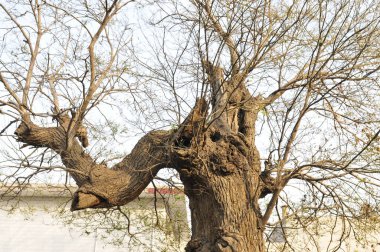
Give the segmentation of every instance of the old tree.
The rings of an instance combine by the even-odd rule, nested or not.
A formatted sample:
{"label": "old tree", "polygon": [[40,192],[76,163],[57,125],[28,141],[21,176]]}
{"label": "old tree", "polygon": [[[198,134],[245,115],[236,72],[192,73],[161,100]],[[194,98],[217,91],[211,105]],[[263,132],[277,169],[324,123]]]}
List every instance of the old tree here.
{"label": "old tree", "polygon": [[[14,0],[0,3],[0,97],[3,150],[1,160],[2,167],[18,167],[16,172],[2,168],[1,178],[3,185],[27,183],[35,174],[54,169],[52,157],[57,157],[64,171],[70,174],[78,186],[71,209],[106,208],[124,205],[136,198],[164,167],[177,170],[190,203],[192,233],[185,251],[264,251],[264,232],[271,217],[281,205],[287,204],[296,221],[306,230],[310,218],[327,214],[346,223],[340,239],[347,238],[350,232],[355,233],[363,218],[363,205],[375,212],[379,198],[379,133],[380,5],[378,0],[262,1],[231,0],[145,1],[104,0],[100,1],[31,1]],[[122,140],[120,127],[145,132],[130,153],[117,161],[101,161],[95,158],[94,150],[111,135],[113,140],[102,145],[103,157],[111,150],[129,143]],[[112,125],[116,117],[122,124]],[[10,155],[10,148],[20,149]]]}

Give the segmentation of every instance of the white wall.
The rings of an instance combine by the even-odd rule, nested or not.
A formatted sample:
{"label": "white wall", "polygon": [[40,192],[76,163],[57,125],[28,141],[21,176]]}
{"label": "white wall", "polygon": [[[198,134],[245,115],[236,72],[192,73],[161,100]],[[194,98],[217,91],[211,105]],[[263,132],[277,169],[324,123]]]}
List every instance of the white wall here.
{"label": "white wall", "polygon": [[[66,207],[65,217],[69,216],[75,220],[72,224],[63,224],[63,218],[53,216],[58,206],[62,206],[70,200],[64,197],[29,197],[22,198],[23,202],[17,206],[16,210],[9,214],[9,209],[5,201],[0,201],[0,209],[8,208],[8,211],[0,210],[0,252],[53,252],[122,252],[129,251],[133,252],[148,251],[183,251],[188,236],[188,230],[183,231],[187,234],[179,245],[173,237],[162,231],[145,228],[145,232],[139,233],[142,222],[155,223],[150,214],[155,214],[154,207],[148,199],[144,199],[149,203],[146,210],[136,210],[135,213],[131,209],[131,217],[135,223],[132,223],[132,231],[139,234],[139,238],[144,244],[132,243],[128,243],[130,240],[127,234],[125,237],[124,242],[120,247],[109,243],[111,239],[102,239],[102,237],[110,237],[114,235],[106,233],[101,224],[91,219],[93,225],[99,229],[90,228],[90,233],[86,234],[86,229],[83,227],[81,218],[77,218],[68,211],[69,203]],[[158,207],[159,214],[165,217],[166,211],[162,202]],[[143,212],[147,219],[143,221],[139,220],[135,215]],[[186,223],[186,213],[184,212],[184,220]],[[183,206],[185,206],[184,198],[182,196]],[[120,231],[125,235],[126,231]],[[83,216],[83,212],[78,214]],[[136,221],[141,223],[136,225]],[[136,207],[135,203],[131,205]]]}

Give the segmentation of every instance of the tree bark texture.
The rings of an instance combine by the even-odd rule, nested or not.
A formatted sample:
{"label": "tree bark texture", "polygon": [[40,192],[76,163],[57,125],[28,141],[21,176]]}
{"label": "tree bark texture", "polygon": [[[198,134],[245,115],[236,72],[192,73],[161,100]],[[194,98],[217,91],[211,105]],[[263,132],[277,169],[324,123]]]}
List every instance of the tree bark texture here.
{"label": "tree bark texture", "polygon": [[259,167],[257,153],[248,149],[239,136],[223,135],[212,131],[205,138],[198,155],[191,158],[190,165],[181,165],[180,174],[185,186],[185,193],[189,197],[192,223],[192,239],[185,251],[263,251],[263,245],[262,228],[260,220],[261,216],[257,201],[260,195],[258,171]]}
{"label": "tree bark texture", "polygon": [[213,98],[208,102],[203,98],[198,99],[191,113],[176,130],[152,131],[141,138],[129,155],[112,167],[108,167],[103,163],[98,163],[86,153],[85,147],[89,144],[85,132],[80,126],[73,138],[69,133],[70,117],[67,115],[58,119],[56,127],[41,127],[33,123],[29,118],[25,118],[16,131],[19,141],[37,147],[47,147],[59,154],[65,166],[80,188],[74,195],[72,210],[88,208],[110,207],[123,205],[135,199],[150,182],[161,168],[173,168],[177,170],[184,185],[185,193],[189,198],[192,221],[192,237],[186,248],[187,252],[220,251],[264,251],[262,216],[258,204],[258,199],[273,191],[267,178],[261,174],[259,154],[255,145],[255,122],[261,106],[259,97],[252,97],[238,75],[228,80],[223,80],[223,70],[204,61],[204,67],[208,75]]}

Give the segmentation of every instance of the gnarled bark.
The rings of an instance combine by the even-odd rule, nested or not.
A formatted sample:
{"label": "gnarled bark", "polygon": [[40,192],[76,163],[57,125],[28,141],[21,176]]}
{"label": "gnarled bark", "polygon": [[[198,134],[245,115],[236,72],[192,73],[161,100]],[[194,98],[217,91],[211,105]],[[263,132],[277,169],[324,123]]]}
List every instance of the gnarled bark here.
{"label": "gnarled bark", "polygon": [[186,194],[189,198],[192,218],[192,238],[186,247],[186,251],[263,251],[263,226],[258,201],[268,191],[260,175],[260,163],[254,140],[254,124],[259,106],[256,98],[251,98],[246,87],[233,79],[226,83],[220,80],[213,87],[223,90],[222,95],[229,98],[212,101],[212,105],[222,116],[218,118],[215,109],[207,120],[208,103],[203,99],[198,99],[192,111],[176,131],[152,131],[141,138],[132,151],[122,161],[111,168],[102,163],[96,163],[77,140],[67,135],[69,124],[61,122],[59,126],[49,128],[37,126],[29,120],[25,121],[15,130],[20,142],[39,147],[47,147],[58,153],[79,187],[73,198],[72,210],[124,205],[137,197],[150,182],[161,168],[167,167],[176,168],[184,184]]}
{"label": "gnarled bark", "polygon": [[259,193],[259,164],[258,153],[253,150],[237,135],[221,133],[212,129],[204,135],[201,149],[186,162],[182,163],[182,167],[179,171],[185,187],[185,193],[189,197],[192,223],[192,238],[185,251],[263,251],[262,225],[260,221],[261,214],[258,206]]}

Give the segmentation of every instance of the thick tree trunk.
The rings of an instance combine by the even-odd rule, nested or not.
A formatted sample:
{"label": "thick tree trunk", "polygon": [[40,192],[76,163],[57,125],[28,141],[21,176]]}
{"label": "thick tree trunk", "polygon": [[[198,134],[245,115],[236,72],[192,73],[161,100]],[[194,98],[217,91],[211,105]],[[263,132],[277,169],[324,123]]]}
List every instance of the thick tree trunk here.
{"label": "thick tree trunk", "polygon": [[190,204],[192,224],[192,237],[186,248],[186,252],[205,251],[220,251],[259,252],[264,251],[263,238],[263,231],[260,225],[258,213],[248,205],[245,199],[240,196],[244,193],[244,186],[239,185],[234,187],[224,188],[215,186],[212,192],[210,188],[202,192],[187,193],[190,199]]}
{"label": "thick tree trunk", "polygon": [[260,187],[259,176],[260,170],[258,153],[243,141],[239,135],[225,134],[214,129],[205,132],[197,152],[186,161],[180,162],[178,169],[185,187],[185,193],[189,197],[192,223],[192,238],[185,250],[189,252],[202,251],[255,251],[259,252],[264,250],[263,239],[263,231],[260,211],[258,205],[258,200],[260,196]]}
{"label": "thick tree trunk", "polygon": [[[226,81],[223,75],[223,69],[204,61],[204,66],[208,75],[212,93],[211,105],[212,109],[208,124],[200,130],[193,120],[187,119],[182,126],[188,130],[180,129],[181,143],[178,153],[185,153],[188,149],[187,155],[178,155],[178,161],[172,160],[175,167],[179,172],[185,187],[185,193],[189,197],[192,223],[192,237],[186,248],[186,252],[221,251],[256,252],[264,251],[263,230],[264,225],[258,203],[259,198],[263,196],[263,191],[271,192],[266,188],[260,175],[261,171],[259,154],[255,145],[255,122],[261,105],[259,97],[252,97],[244,84],[244,80],[238,75]],[[202,102],[197,102],[192,114],[206,122],[207,109],[200,109]],[[182,134],[187,131],[193,134]]]}

